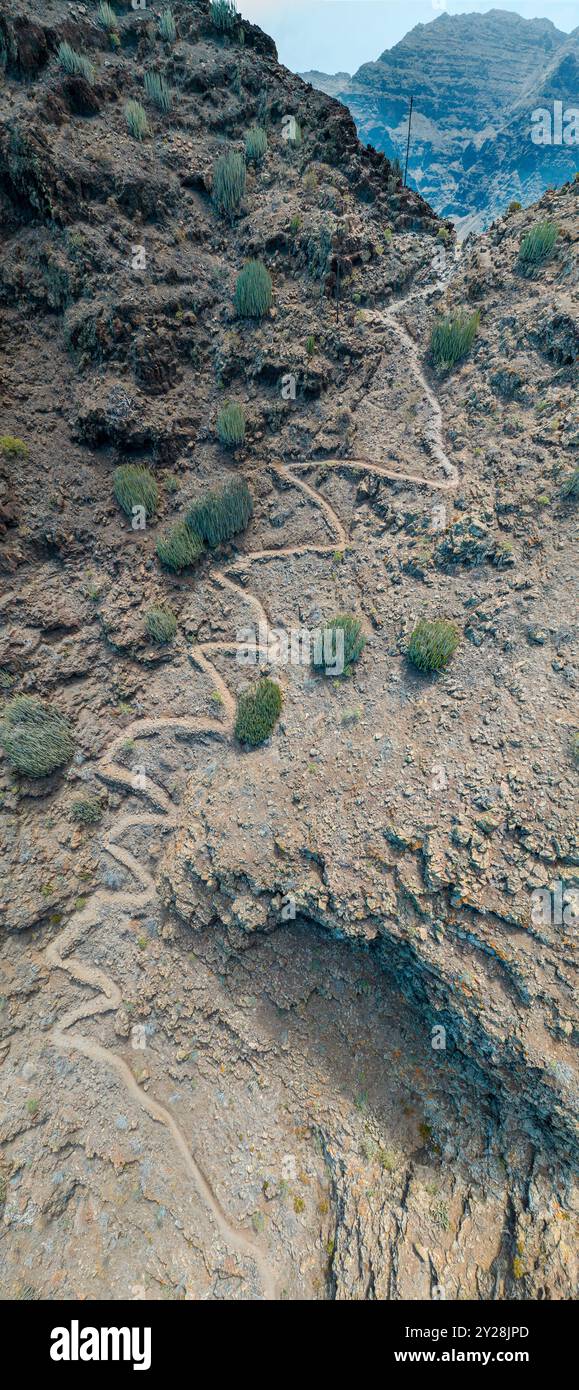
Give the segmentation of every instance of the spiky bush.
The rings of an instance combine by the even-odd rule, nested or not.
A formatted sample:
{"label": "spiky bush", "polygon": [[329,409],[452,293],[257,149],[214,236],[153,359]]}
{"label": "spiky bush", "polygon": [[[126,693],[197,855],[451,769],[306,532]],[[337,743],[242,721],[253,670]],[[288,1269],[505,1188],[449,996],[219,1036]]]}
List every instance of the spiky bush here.
{"label": "spiky bush", "polygon": [[54,708],[34,696],[21,695],[16,697],[5,707],[0,725],[0,744],[9,760],[20,773],[28,777],[37,778],[47,776],[70,761],[74,752],[74,742],[68,722]]}
{"label": "spiky bush", "polygon": [[518,260],[519,267],[527,274],[532,273],[534,269],[549,260],[551,256],[558,237],[558,226],[548,219],[535,225],[524,237],[520,245]]}
{"label": "spiky bush", "polygon": [[268,143],[266,131],[261,127],[256,125],[252,127],[247,131],[245,139],[245,149],[247,162],[257,165],[261,164],[267,151]]}
{"label": "spiky bush", "polygon": [[232,219],[240,209],[246,186],[246,168],[243,156],[237,151],[229,151],[218,159],[214,169],[212,188],[212,199],[215,206],[222,215]]}
{"label": "spiky bush", "polygon": [[445,669],[459,644],[459,634],[454,624],[446,620],[439,619],[433,621],[423,620],[418,623],[412,633],[407,651],[408,659],[418,670],[426,672],[437,672]]}
{"label": "spiky bush", "polygon": [[158,29],[160,37],[164,40],[171,43],[175,41],[177,33],[174,17],[170,8],[167,8],[160,17],[159,22]]}
{"label": "spiky bush", "polygon": [[235,303],[237,312],[240,317],[258,319],[262,318],[272,305],[273,298],[271,278],[266,268],[260,261],[250,261],[240,273],[237,279],[235,295]]}
{"label": "spiky bush", "polygon": [[271,734],[280,715],[283,703],[282,693],[278,684],[265,677],[257,683],[253,689],[241,695],[238,700],[235,734],[239,742],[254,747],[261,745]]}
{"label": "spiky bush", "polygon": [[70,814],[72,820],[81,824],[97,824],[102,818],[102,809],[100,803],[95,799],[88,798],[75,800],[72,804]]}
{"label": "spiky bush", "polygon": [[142,141],[149,132],[149,125],[145,109],[139,102],[133,99],[129,99],[125,105],[124,111],[126,122],[130,133],[136,140]]}
{"label": "spiky bush", "polygon": [[97,12],[97,23],[101,28],[110,33],[116,31],[118,24],[117,17],[108,0],[101,0]]}
{"label": "spiky bush", "polygon": [[92,82],[94,74],[94,70],[92,65],[87,57],[76,52],[67,41],[60,43],[58,51],[58,61],[61,67],[68,75],[81,76],[85,78],[88,82]]}
{"label": "spiky bush", "polygon": [[121,508],[128,516],[132,516],[134,506],[143,506],[148,517],[153,516],[158,504],[158,489],[156,481],[152,473],[146,467],[130,464],[125,464],[116,468],[113,475],[113,489],[116,500]]}
{"label": "spiky bush", "polygon": [[145,626],[149,638],[160,645],[169,644],[175,637],[177,630],[177,620],[173,611],[168,607],[158,606],[148,609],[145,619]]}
{"label": "spiky bush", "polygon": [[187,516],[187,525],[211,547],[217,546],[246,528],[253,513],[253,502],[249,488],[244,479],[234,479],[222,488],[209,493],[193,505]]}
{"label": "spiky bush", "polygon": [[146,95],[155,107],[161,111],[166,113],[171,109],[172,103],[172,94],[164,79],[160,74],[153,72],[146,72],[144,79],[144,87]]}
{"label": "spiky bush", "polygon": [[[359,660],[365,645],[365,638],[360,620],[351,615],[341,614],[324,624],[323,632],[327,631],[332,634],[340,630],[343,634],[343,655],[344,673],[349,674],[352,665]],[[335,669],[338,653],[337,640],[333,638],[324,642],[321,652],[314,654],[313,663],[314,669],[325,671]]]}
{"label": "spiky bush", "polygon": [[245,437],[246,423],[245,414],[241,406],[228,402],[218,413],[217,422],[217,432],[220,442],[226,447],[234,447],[242,443]]}
{"label": "spiky bush", "polygon": [[203,551],[203,543],[200,537],[184,522],[178,522],[158,540],[156,548],[158,557],[163,566],[173,572],[179,572],[196,564],[199,560]]}
{"label": "spiky bush", "polygon": [[560,490],[560,495],[565,499],[571,501],[577,501],[579,498],[579,466],[571,475],[564,480]]}
{"label": "spiky bush", "polygon": [[234,29],[239,17],[234,0],[211,0],[210,9],[210,18],[212,23],[216,29],[223,33],[229,33]]}
{"label": "spiky bush", "polygon": [[20,438],[8,435],[0,436],[0,452],[7,460],[15,460],[18,458],[27,459],[29,456],[29,449],[27,444]]}
{"label": "spiky bush", "polygon": [[468,354],[478,331],[480,316],[478,310],[471,314],[461,311],[438,320],[433,327],[431,338],[431,351],[433,359],[439,371],[449,371]]}

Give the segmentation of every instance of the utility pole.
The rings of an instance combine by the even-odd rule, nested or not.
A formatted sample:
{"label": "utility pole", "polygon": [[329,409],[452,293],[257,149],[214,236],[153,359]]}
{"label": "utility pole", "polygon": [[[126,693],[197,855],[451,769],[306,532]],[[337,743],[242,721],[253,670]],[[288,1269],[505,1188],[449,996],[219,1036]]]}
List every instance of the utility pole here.
{"label": "utility pole", "polygon": [[341,278],[344,267],[343,263],[344,259],[343,255],[344,247],[344,230],[342,226],[338,226],[335,235],[335,247],[336,255],[335,259],[336,271],[335,295],[336,299],[336,322],[339,323],[340,311]]}
{"label": "utility pole", "polygon": [[411,132],[411,127],[413,107],[413,94],[410,99],[410,104],[408,126],[408,135],[407,142],[406,159],[404,177],[404,187],[407,187],[407,175],[410,144]]}

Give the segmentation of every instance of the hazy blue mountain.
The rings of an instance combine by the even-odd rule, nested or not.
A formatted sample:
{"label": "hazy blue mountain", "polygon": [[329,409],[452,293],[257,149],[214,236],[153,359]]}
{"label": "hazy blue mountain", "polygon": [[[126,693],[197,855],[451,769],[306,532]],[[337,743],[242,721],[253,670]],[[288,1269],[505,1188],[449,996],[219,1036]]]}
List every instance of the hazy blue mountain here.
{"label": "hazy blue mountain", "polygon": [[579,101],[579,29],[567,36],[547,19],[526,20],[510,12],[494,10],[486,14],[441,15],[432,22],[416,26],[398,44],[361,68],[336,91],[337,77],[314,73],[302,75],[314,85],[337,96],[352,110],[361,138],[392,157],[405,155],[410,95],[415,96],[409,169],[409,179],[441,214],[467,220],[467,225],[486,225],[513,198],[529,204],[550,187],[573,177],[578,165],[578,144],[555,143],[539,145],[530,137],[535,126],[531,113],[541,107],[553,111],[553,101],[562,102],[559,118]]}

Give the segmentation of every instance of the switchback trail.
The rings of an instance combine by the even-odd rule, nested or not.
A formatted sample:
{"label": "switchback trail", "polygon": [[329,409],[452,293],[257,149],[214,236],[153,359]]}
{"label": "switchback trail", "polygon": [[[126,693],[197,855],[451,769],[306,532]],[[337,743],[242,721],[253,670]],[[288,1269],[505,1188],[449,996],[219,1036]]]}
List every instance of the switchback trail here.
{"label": "switchback trail", "polygon": [[[218,722],[202,718],[174,717],[145,718],[133,722],[111,744],[95,770],[104,782],[148,800],[159,814],[121,815],[105,840],[104,850],[131,874],[137,886],[133,892],[96,891],[87,905],[74,914],[66,927],[46,949],[47,963],[96,993],[67,1011],[48,1035],[52,1044],[60,1053],[75,1052],[112,1071],[141,1110],[167,1131],[198,1194],[205,1203],[226,1246],[255,1264],[265,1299],[274,1300],[280,1296],[277,1276],[256,1240],[228,1217],[194,1155],[191,1144],[169,1109],[141,1089],[126,1059],[84,1034],[72,1030],[76,1024],[117,1010],[122,1002],[122,990],[109,976],[70,953],[102,922],[103,913],[109,906],[131,914],[156,900],[155,879],[132,854],[116,843],[125,830],[155,826],[171,827],[177,823],[177,810],[169,794],[148,776],[137,778],[114,760],[116,752],[127,739],[148,740],[167,733],[233,740],[236,704],[228,687],[207,653],[237,651],[237,643],[209,642],[195,645],[189,654],[195,666],[210,676],[221,696],[224,719]],[[228,577],[256,562],[306,554],[332,554],[349,546],[347,532],[331,504],[312,486],[296,476],[299,471],[318,467],[364,472],[438,491],[450,491],[458,485],[458,473],[444,450],[441,409],[423,374],[417,347],[407,329],[398,322],[398,314],[409,301],[431,292],[429,286],[404,296],[382,316],[398,339],[407,361],[428,402],[431,418],[424,442],[428,453],[445,477],[425,478],[364,459],[311,460],[274,466],[275,473],[315,502],[333,535],[327,543],[257,550],[228,564],[226,571],[214,570],[211,582],[244,598],[270,631],[268,618],[261,601]]]}

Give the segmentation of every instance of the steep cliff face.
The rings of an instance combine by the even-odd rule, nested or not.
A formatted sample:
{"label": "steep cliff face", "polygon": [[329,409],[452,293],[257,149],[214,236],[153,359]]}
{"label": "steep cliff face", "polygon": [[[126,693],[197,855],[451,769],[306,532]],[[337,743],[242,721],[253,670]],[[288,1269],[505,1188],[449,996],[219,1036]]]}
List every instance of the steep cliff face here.
{"label": "steep cliff face", "polygon": [[340,90],[324,75],[304,74],[307,80],[339,97],[353,111],[360,137],[394,158],[404,159],[410,96],[415,97],[409,170],[411,181],[442,215],[468,220],[466,227],[486,226],[515,198],[526,204],[538,199],[548,186],[555,186],[572,177],[576,169],[579,132],[576,126],[573,145],[556,136],[551,144],[534,144],[532,111],[545,105],[553,113],[553,101],[561,101],[564,110],[576,105],[578,92],[579,34],[565,35],[548,20],[525,20],[512,13],[494,10],[486,14],[442,15],[428,25],[419,25],[375,62],[364,64]]}
{"label": "steep cliff face", "polygon": [[575,31],[555,52],[543,71],[506,112],[501,126],[493,136],[485,140],[476,153],[472,147],[464,152],[464,173],[448,206],[449,215],[464,220],[464,229],[486,226],[514,200],[526,206],[538,200],[548,188],[558,187],[579,170],[579,31]]}

